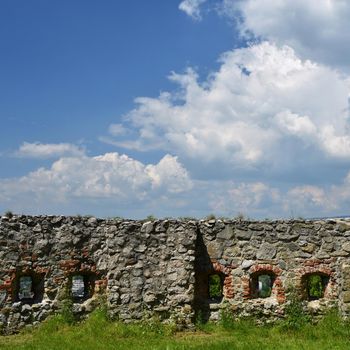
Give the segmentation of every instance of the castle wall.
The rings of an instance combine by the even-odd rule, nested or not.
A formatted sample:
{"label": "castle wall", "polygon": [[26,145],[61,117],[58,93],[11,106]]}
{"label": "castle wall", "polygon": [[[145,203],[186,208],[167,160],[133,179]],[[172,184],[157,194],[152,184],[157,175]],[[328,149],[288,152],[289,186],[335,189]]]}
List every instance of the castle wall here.
{"label": "castle wall", "polygon": [[[189,324],[193,318],[191,304],[194,294],[194,270],[196,231],[196,224],[187,222],[167,221],[145,223],[122,220],[102,220],[94,218],[42,216],[38,217],[22,216],[15,216],[11,218],[1,217],[0,226],[0,328],[4,332],[10,333],[28,324],[36,324],[63,307],[67,300],[72,300],[72,308],[76,316],[81,316],[92,311],[102,297],[106,296],[110,315],[125,321],[137,320],[152,315],[156,315],[162,318],[174,317],[180,323]],[[87,291],[85,297],[74,300],[72,293],[73,275],[84,277]],[[28,276],[32,278],[34,294],[32,299],[20,299],[19,293],[21,277]]]}
{"label": "castle wall", "polygon": [[[348,315],[350,304],[349,291],[350,283],[350,222],[343,220],[311,221],[298,220],[253,222],[247,221],[224,221],[213,220],[199,222],[200,242],[197,246],[196,267],[196,291],[195,306],[206,318],[217,319],[219,315],[219,311],[225,304],[233,314],[246,316],[255,315],[261,318],[273,318],[283,316],[287,295],[295,292],[304,301],[305,307],[314,314],[322,313],[331,307],[338,307],[344,316]],[[223,301],[209,300],[207,293],[206,284],[208,275],[216,273],[221,274],[223,278]],[[272,276],[273,280],[271,295],[265,298],[260,298],[254,292],[257,276],[265,274]],[[308,293],[308,279],[310,275],[319,275],[324,281],[324,292],[321,298],[309,298]]]}
{"label": "castle wall", "polygon": [[[335,305],[345,317],[350,309],[350,222],[343,220],[309,221],[300,220],[255,222],[251,221],[215,220],[186,221],[172,220],[157,220],[153,222],[108,219],[104,220],[91,217],[35,216],[3,216],[0,220],[0,332],[11,333],[27,325],[36,324],[68,305],[76,316],[83,316],[92,311],[101,300],[106,300],[110,315],[126,322],[156,316],[166,320],[170,319],[187,328],[196,317],[216,320],[223,308],[238,317],[252,315],[270,319],[283,316],[288,294],[292,289],[301,296],[306,307],[316,315]],[[309,276],[320,276],[324,289],[319,297],[310,299]],[[221,282],[222,296],[211,296],[209,279],[216,274]],[[267,277],[271,280],[271,289],[269,295],[261,296],[260,279]],[[30,280],[30,288],[24,285]]]}

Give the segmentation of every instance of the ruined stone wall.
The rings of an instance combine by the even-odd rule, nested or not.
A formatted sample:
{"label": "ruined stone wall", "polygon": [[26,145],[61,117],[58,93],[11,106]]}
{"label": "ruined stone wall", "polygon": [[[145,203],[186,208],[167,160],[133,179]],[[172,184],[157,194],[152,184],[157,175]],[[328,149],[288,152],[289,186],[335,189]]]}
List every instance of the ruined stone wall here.
{"label": "ruined stone wall", "polygon": [[[167,320],[172,320],[186,327],[197,317],[216,320],[223,308],[236,316],[253,315],[269,319],[283,316],[290,286],[301,296],[306,307],[314,313],[320,313],[335,305],[346,317],[350,311],[350,222],[343,220],[309,221],[266,221],[262,222],[242,221],[203,220],[197,221],[159,220],[152,222],[89,218],[84,217],[42,216],[3,216],[0,221],[0,332],[11,333],[27,325],[36,324],[67,305],[77,317],[90,313],[102,299],[106,301],[110,315],[126,322],[154,316]],[[312,299],[308,293],[308,278],[312,275],[321,276],[324,289],[321,296]],[[210,291],[209,279],[214,275],[220,276],[222,295],[213,297]],[[271,279],[271,292],[261,297],[259,289],[261,275]],[[74,279],[78,276],[84,283],[84,294],[77,298],[73,291]],[[32,281],[30,298],[23,298],[22,281],[26,278]]]}
{"label": "ruined stone wall", "polygon": [[[193,316],[191,305],[194,295],[194,270],[196,231],[195,223],[184,223],[173,221],[150,222],[146,223],[122,220],[104,220],[93,218],[50,216],[31,217],[27,216],[15,216],[11,218],[1,217],[0,225],[0,329],[4,333],[11,333],[29,324],[36,324],[57,311],[71,299],[74,303],[68,303],[76,316],[81,316],[92,311],[101,298],[107,295],[107,304],[111,315],[125,321],[136,320],[153,315],[166,318],[172,317],[179,323],[189,324]],[[88,290],[85,296],[76,300],[72,297],[72,278],[77,275],[83,276]],[[24,275],[32,278],[33,298],[21,300],[19,294],[20,280]]]}
{"label": "ruined stone wall", "polygon": [[[253,222],[245,221],[220,221],[213,220],[199,222],[200,239],[197,245],[196,268],[196,289],[195,306],[206,318],[217,319],[221,308],[227,308],[237,315],[255,315],[261,318],[273,318],[283,315],[287,294],[296,293],[303,301],[305,307],[314,314],[322,313],[331,307],[338,307],[344,316],[348,315],[350,307],[350,222],[345,220],[308,221],[302,220]],[[223,300],[210,300],[207,293],[207,275],[221,273],[223,280]],[[257,276],[267,274],[273,277],[271,296],[264,298],[259,298],[254,292]],[[324,294],[318,298],[309,298],[308,293],[308,279],[310,275],[320,275],[324,283]]]}

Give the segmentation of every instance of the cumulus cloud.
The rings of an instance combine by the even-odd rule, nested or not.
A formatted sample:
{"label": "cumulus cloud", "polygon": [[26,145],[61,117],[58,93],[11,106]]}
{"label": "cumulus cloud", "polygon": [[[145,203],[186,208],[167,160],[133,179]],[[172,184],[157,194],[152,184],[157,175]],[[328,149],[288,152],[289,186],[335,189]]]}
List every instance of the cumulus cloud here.
{"label": "cumulus cloud", "polygon": [[350,202],[350,171],[341,184],[336,185],[326,186],[319,186],[308,184],[297,186],[291,186],[284,188],[277,188],[276,186],[261,182],[242,182],[238,183],[231,181],[216,183],[215,189],[210,196],[209,204],[213,212],[223,213],[231,217],[240,213],[246,214],[261,218],[300,217],[315,217],[345,215],[349,215],[348,210]]}
{"label": "cumulus cloud", "polygon": [[272,185],[266,181],[199,180],[193,179],[183,165],[174,156],[166,155],[156,164],[145,164],[127,156],[116,153],[107,153],[93,157],[84,156],[59,158],[50,168],[40,168],[22,177],[0,180],[0,209],[4,210],[10,208],[15,211],[34,214],[43,213],[71,213],[73,209],[80,213],[87,213],[89,207],[94,214],[106,215],[117,214],[132,217],[144,217],[151,213],[161,216],[174,216],[181,215],[202,217],[211,212],[232,217],[240,213],[259,218],[335,215],[350,206],[350,171],[341,184],[319,186],[306,184],[297,186],[288,185],[284,188]]}
{"label": "cumulus cloud", "polygon": [[350,14],[350,2],[345,0],[230,0],[222,0],[221,5],[222,12],[231,17],[234,21],[239,23],[239,28],[243,36],[248,39],[258,37],[272,41],[282,45],[288,45],[292,47],[303,57],[334,66],[345,68],[348,72],[350,67],[348,58],[350,54],[350,24],[349,20]]}
{"label": "cumulus cloud", "polygon": [[[157,164],[146,164],[117,153],[108,153],[94,157],[87,157],[82,149],[72,144],[56,144],[24,143],[16,153],[22,157],[62,157],[49,168],[41,168],[20,178],[0,180],[0,204],[16,210],[44,212],[50,203],[60,203],[60,212],[66,203],[76,203],[77,208],[85,208],[91,202],[94,214],[100,204],[104,216],[108,213],[107,206],[121,210],[127,209],[126,215],[135,217],[139,207],[143,214],[174,215],[180,210],[180,214],[202,216],[212,211],[232,216],[240,212],[255,217],[321,216],[345,214],[350,204],[350,115],[349,102],[350,84],[348,55],[350,5],[347,1],[311,0],[217,0],[209,4],[221,5],[221,12],[235,20],[242,36],[248,40],[254,39],[255,44],[227,52],[220,57],[220,68],[202,81],[194,69],[188,68],[183,74],[173,73],[169,77],[179,89],[169,92],[163,92],[157,97],[139,97],[133,110],[126,114],[124,122],[109,125],[109,135],[99,138],[103,142],[127,149],[145,152],[154,150],[178,156],[165,155]],[[202,7],[206,0],[183,0],[178,7],[195,20],[201,20]]]}
{"label": "cumulus cloud", "polygon": [[265,217],[277,215],[284,215],[285,213],[278,209],[282,200],[282,196],[279,190],[271,187],[267,184],[262,182],[242,182],[238,183],[231,181],[217,183],[215,190],[210,194],[210,206],[213,212],[219,212],[232,217],[238,214],[245,214],[254,215],[254,217]]}
{"label": "cumulus cloud", "polygon": [[[105,200],[110,201],[115,207],[120,208],[127,204],[130,210],[141,203],[145,205],[159,198],[188,191],[191,187],[192,183],[187,172],[174,156],[166,155],[156,164],[144,164],[127,156],[116,153],[108,153],[93,157],[69,157],[61,158],[53,163],[50,169],[41,168],[20,178],[0,180],[0,199],[3,205],[7,204],[9,208],[17,207],[16,198],[21,197],[23,205],[22,210],[27,211],[41,211],[46,212],[46,206],[50,203],[63,203],[79,199],[81,205],[86,201],[97,199],[103,205]],[[25,198],[30,199],[30,204],[26,203]]]}
{"label": "cumulus cloud", "polygon": [[292,163],[297,158],[308,159],[307,148],[319,158],[340,159],[350,160],[350,144],[348,110],[348,97],[350,89],[350,78],[326,66],[307,60],[300,59],[291,47],[286,46],[280,47],[267,42],[249,47],[233,50],[222,55],[220,69],[212,74],[204,81],[200,82],[196,73],[191,68],[182,74],[173,73],[169,78],[181,88],[175,92],[164,92],[157,98],[144,97],[136,99],[137,107],[128,114],[126,118],[131,127],[138,132],[138,137],[121,142],[115,141],[117,145],[127,148],[139,150],[159,149],[178,154],[185,163],[200,164],[220,161],[228,169],[250,169],[265,165],[276,165],[287,159]]}
{"label": "cumulus cloud", "polygon": [[196,20],[200,20],[201,18],[201,11],[200,9],[201,5],[205,3],[207,1],[205,0],[183,0],[179,5],[179,9],[186,13],[189,16]]}
{"label": "cumulus cloud", "polygon": [[167,155],[162,158],[158,164],[154,165],[151,164],[146,166],[145,171],[151,181],[152,185],[152,189],[161,189],[168,192],[173,193],[180,193],[189,190],[192,186],[189,176],[186,170],[177,160],[177,158],[169,155]]}
{"label": "cumulus cloud", "polygon": [[49,144],[45,144],[37,142],[33,143],[24,142],[15,153],[17,157],[30,158],[43,158],[41,159],[50,158],[54,158],[64,156],[81,156],[85,154],[85,150],[81,147],[79,147],[73,144],[67,143]]}

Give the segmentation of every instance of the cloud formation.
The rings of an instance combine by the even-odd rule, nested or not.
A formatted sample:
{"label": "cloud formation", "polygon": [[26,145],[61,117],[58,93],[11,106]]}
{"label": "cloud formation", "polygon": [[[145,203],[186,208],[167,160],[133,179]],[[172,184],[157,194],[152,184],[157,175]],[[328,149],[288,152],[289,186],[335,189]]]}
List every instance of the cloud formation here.
{"label": "cloud formation", "polygon": [[[64,208],[75,203],[77,208],[91,206],[96,214],[96,205],[101,205],[103,215],[108,215],[108,206],[132,217],[153,213],[157,215],[189,215],[202,216],[211,212],[232,216],[240,212],[255,217],[310,217],[345,214],[350,204],[350,114],[349,104],[350,83],[348,55],[350,5],[347,1],[259,0],[217,0],[207,4],[237,23],[241,37],[246,39],[247,46],[224,53],[220,58],[220,67],[202,80],[193,68],[187,68],[182,74],[173,73],[169,76],[178,89],[162,93],[157,97],[138,97],[135,108],[125,115],[124,121],[109,125],[108,136],[101,136],[100,140],[111,145],[139,152],[155,151],[166,155],[156,164],[146,164],[115,152],[93,157],[86,156],[82,148],[69,144],[23,143],[17,152],[17,156],[37,158],[59,157],[50,168],[41,168],[20,178],[0,180],[0,203],[15,210],[17,204],[27,212],[48,212],[47,208]],[[183,0],[178,8],[197,21],[201,19],[204,0]]]}
{"label": "cloud formation", "polygon": [[15,153],[17,157],[30,158],[38,158],[42,159],[51,158],[55,158],[65,156],[82,156],[85,154],[85,150],[81,147],[79,147],[73,144],[67,143],[49,144],[45,144],[37,142],[33,143],[24,142]]}
{"label": "cloud formation", "polygon": [[300,56],[306,58],[350,71],[350,66],[348,58],[350,54],[350,24],[349,20],[350,14],[350,2],[345,0],[234,0],[223,0],[221,4],[223,12],[237,22],[239,19],[239,28],[243,36],[249,39],[256,37],[267,39],[280,45],[287,45],[293,47]]}
{"label": "cloud formation", "polygon": [[174,156],[165,155],[157,164],[144,164],[127,156],[116,153],[107,153],[102,155],[93,157],[82,156],[61,158],[53,163],[49,169],[41,168],[20,178],[0,180],[0,200],[3,205],[14,209],[18,207],[17,198],[21,198],[21,204],[23,208],[30,202],[30,212],[47,212],[50,203],[60,203],[63,208],[65,204],[78,199],[81,201],[98,200],[105,205],[107,200],[112,202],[115,208],[121,208],[125,205],[131,209],[143,203],[150,203],[154,200],[179,194],[188,190],[193,186],[187,172]]}
{"label": "cloud formation", "polygon": [[[300,57],[332,66],[350,73],[350,64],[347,58],[350,54],[350,23],[348,19],[350,15],[350,2],[345,0],[226,0],[215,0],[210,3],[211,8],[220,14],[229,17],[235,24],[245,40],[268,40],[279,45],[287,45],[293,48]],[[201,8],[205,1],[188,0],[181,3],[179,8],[190,16],[196,18],[201,18]]]}
{"label": "cloud formation", "polygon": [[183,0],[179,5],[179,9],[186,13],[187,15],[191,17],[195,20],[201,20],[201,12],[200,7],[207,1],[205,0]]}
{"label": "cloud formation", "polygon": [[107,153],[96,157],[81,156],[65,157],[53,162],[51,167],[38,169],[19,178],[0,179],[0,201],[3,211],[10,208],[16,212],[24,212],[33,214],[48,213],[71,213],[73,209],[80,213],[88,213],[89,207],[96,215],[123,215],[129,217],[145,217],[151,213],[161,216],[178,215],[195,216],[200,217],[212,212],[232,217],[240,213],[260,218],[286,217],[309,216],[335,215],[350,204],[350,171],[340,185],[325,185],[321,186],[305,184],[294,186],[289,184],[283,188],[258,180],[245,181],[223,180],[195,180],[176,157],[166,154],[157,164],[145,164],[127,156],[116,153]]}
{"label": "cloud formation", "polygon": [[233,50],[222,55],[220,70],[211,74],[205,81],[200,82],[195,71],[189,69],[183,74],[173,73],[169,78],[181,87],[179,91],[162,93],[158,98],[141,97],[136,99],[137,107],[126,116],[127,122],[139,133],[136,139],[115,143],[125,148],[140,150],[159,149],[179,155],[184,161],[189,160],[193,163],[207,163],[221,161],[229,169],[240,168],[248,169],[261,166],[275,166],[287,160],[292,163],[297,158],[307,159],[310,151],[323,162],[327,159],[342,159],[350,162],[349,110],[348,97],[350,89],[350,79],[330,67],[307,60],[301,60],[289,46],[280,47],[267,41],[250,47]]}
{"label": "cloud formation", "polygon": [[247,214],[253,217],[264,218],[273,218],[288,217],[292,218],[301,217],[307,217],[312,218],[328,216],[349,215],[348,209],[350,204],[350,171],[339,185],[320,186],[307,184],[295,186],[291,186],[284,188],[257,181],[247,182],[235,182],[231,181],[223,182],[217,182],[209,198],[210,208],[215,212],[223,213],[231,217],[239,213]]}

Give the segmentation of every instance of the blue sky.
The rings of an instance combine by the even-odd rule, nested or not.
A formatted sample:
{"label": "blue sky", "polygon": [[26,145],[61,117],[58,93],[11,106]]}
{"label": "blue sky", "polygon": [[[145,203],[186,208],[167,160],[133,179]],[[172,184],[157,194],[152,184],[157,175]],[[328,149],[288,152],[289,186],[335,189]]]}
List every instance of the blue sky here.
{"label": "blue sky", "polygon": [[[2,100],[0,112],[2,123],[1,134],[2,150],[14,150],[22,141],[48,143],[71,142],[87,142],[92,155],[112,149],[97,141],[98,134],[104,134],[110,123],[117,120],[132,107],[134,98],[145,95],[158,95],[160,91],[171,88],[167,77],[172,70],[181,71],[188,65],[200,67],[204,75],[214,66],[220,53],[231,48],[234,38],[228,26],[213,15],[198,25],[178,10],[178,1],[128,1],[122,4],[114,1],[104,1],[103,5],[95,1],[35,1],[2,1],[0,20],[2,54],[0,59]],[[18,161],[10,167],[4,167],[2,176],[20,175]],[[31,167],[30,163],[25,162],[27,167]]]}
{"label": "blue sky", "polygon": [[347,215],[350,201],[350,131],[349,118],[350,66],[346,58],[350,53],[349,3],[339,0],[273,0],[162,0],[96,1],[43,1],[5,0],[0,3],[0,97],[0,158],[0,210],[31,214],[86,214],[140,218],[152,214],[159,216],[204,216],[210,213],[232,216],[242,213],[253,218]]}

